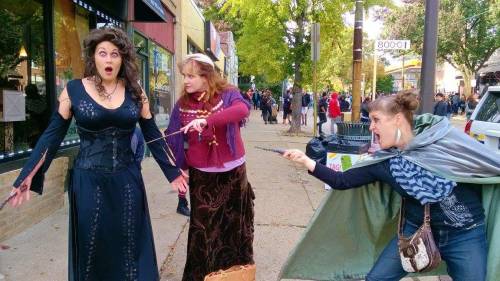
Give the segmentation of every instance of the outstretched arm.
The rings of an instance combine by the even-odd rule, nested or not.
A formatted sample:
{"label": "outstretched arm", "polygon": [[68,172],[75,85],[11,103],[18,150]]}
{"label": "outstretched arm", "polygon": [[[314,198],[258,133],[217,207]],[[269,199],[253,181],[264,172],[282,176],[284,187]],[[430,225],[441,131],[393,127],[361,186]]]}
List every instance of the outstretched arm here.
{"label": "outstretched arm", "polygon": [[311,175],[326,183],[333,189],[342,190],[354,188],[377,181],[378,179],[372,166],[368,166],[359,168],[351,169],[344,172],[337,172],[321,164],[316,162],[308,157],[300,150],[292,149],[293,150],[288,150],[282,155],[286,158],[302,165],[306,167]]}
{"label": "outstretched arm", "polygon": [[12,200],[13,206],[18,206],[25,200],[30,200],[30,189],[40,194],[42,193],[43,187],[44,175],[57,152],[60,145],[64,138],[71,123],[71,103],[66,89],[64,89],[59,97],[59,104],[58,109],[53,115],[46,130],[40,137],[27,162],[24,166],[20,174],[13,184],[13,188],[10,194],[17,194]]}

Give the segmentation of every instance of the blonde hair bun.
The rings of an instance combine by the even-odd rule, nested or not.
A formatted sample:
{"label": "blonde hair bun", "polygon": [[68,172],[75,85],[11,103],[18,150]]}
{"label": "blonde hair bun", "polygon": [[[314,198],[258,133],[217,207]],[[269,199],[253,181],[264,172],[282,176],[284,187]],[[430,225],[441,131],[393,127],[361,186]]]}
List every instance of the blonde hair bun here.
{"label": "blonde hair bun", "polygon": [[396,95],[396,103],[406,110],[414,112],[419,106],[419,102],[416,94],[411,90],[407,91],[404,91]]}

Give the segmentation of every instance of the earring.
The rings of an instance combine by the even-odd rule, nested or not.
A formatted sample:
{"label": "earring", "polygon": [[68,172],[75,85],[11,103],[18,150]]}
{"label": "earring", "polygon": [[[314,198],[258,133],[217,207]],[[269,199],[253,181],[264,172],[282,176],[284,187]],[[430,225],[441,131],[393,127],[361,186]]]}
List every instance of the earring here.
{"label": "earring", "polygon": [[400,129],[398,127],[396,131],[395,144],[398,144],[401,138],[401,136],[402,134]]}

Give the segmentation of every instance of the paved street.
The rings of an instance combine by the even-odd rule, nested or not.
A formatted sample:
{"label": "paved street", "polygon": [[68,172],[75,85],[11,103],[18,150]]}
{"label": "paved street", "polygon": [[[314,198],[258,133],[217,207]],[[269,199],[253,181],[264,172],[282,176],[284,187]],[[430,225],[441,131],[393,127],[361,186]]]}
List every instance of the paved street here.
{"label": "paved street", "polygon": [[[280,125],[264,125],[260,118],[260,111],[253,111],[249,124],[243,131],[247,152],[248,176],[256,194],[255,207],[255,260],[257,264],[257,281],[275,281],[278,273],[288,254],[304,230],[309,220],[325,194],[322,183],[307,175],[307,172],[273,153],[256,150],[255,146],[294,148],[304,149],[309,137],[289,137],[282,134],[289,126]],[[50,217],[20,234],[0,244],[8,246],[8,250],[0,250],[0,273],[4,275],[0,280],[21,280],[52,281],[67,280],[67,235],[68,213],[67,208],[63,208]],[[180,281],[185,260],[188,223],[186,218],[175,213],[177,202],[177,194],[171,190],[155,162],[150,158],[143,161],[143,170],[152,218],[158,261],[161,268],[162,281]],[[415,278],[407,280],[419,280],[434,281],[438,278]],[[325,130],[330,127],[325,123]],[[311,125],[305,130],[311,130]]]}

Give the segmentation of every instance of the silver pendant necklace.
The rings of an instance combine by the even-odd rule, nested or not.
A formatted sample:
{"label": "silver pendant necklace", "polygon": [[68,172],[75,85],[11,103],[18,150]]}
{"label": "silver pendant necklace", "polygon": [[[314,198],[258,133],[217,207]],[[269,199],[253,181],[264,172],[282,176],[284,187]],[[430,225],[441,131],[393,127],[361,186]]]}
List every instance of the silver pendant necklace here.
{"label": "silver pendant necklace", "polygon": [[[102,89],[103,87],[103,91],[102,92],[98,91],[99,95],[104,99],[107,99],[109,103],[117,88],[118,82],[118,81],[117,79],[116,84],[112,92],[108,93],[103,85]],[[96,89],[97,91],[97,88]]]}

